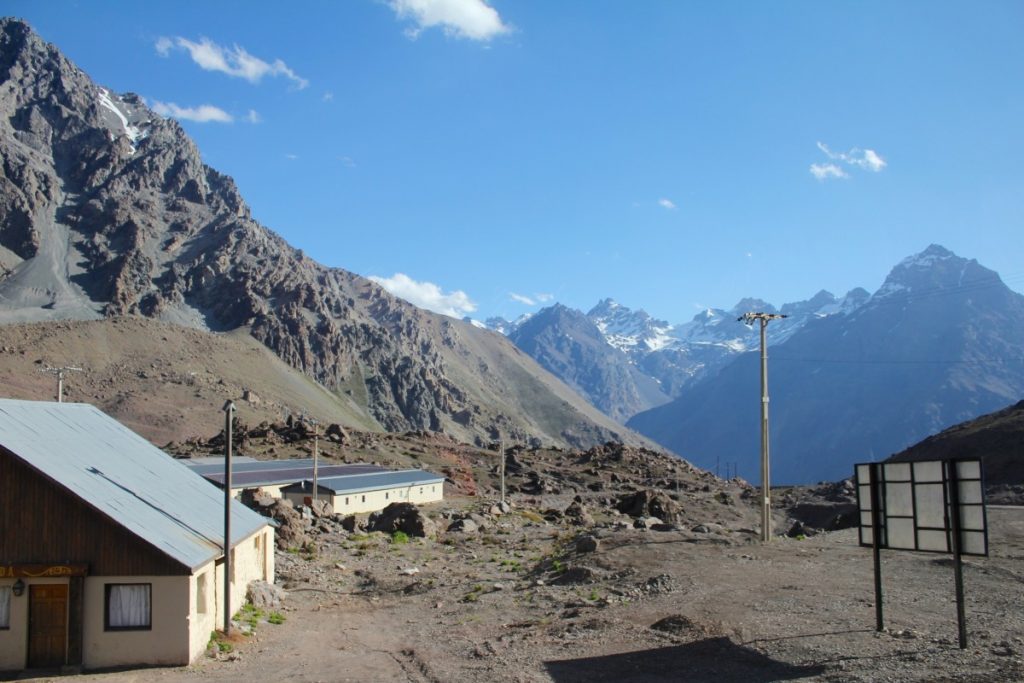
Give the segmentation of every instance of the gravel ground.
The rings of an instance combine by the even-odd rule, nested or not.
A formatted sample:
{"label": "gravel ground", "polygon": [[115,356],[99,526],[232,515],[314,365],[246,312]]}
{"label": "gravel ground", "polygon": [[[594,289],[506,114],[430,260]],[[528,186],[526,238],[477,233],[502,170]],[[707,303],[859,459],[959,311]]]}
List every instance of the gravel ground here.
{"label": "gravel ground", "polygon": [[780,537],[765,547],[743,528],[711,527],[708,532],[643,530],[598,520],[596,551],[581,553],[574,546],[580,530],[544,523],[522,508],[491,520],[482,532],[395,543],[382,534],[324,533],[317,554],[279,553],[279,580],[290,587],[282,625],[261,624],[230,653],[203,658],[191,667],[100,673],[60,678],[101,683],[258,680],[321,681],[782,681],[1024,681],[1024,606],[1024,508],[990,507],[991,557],[966,560],[965,577],[970,647],[957,648],[952,564],[945,556],[900,552],[882,553],[887,631],[875,633],[870,550],[857,547],[853,529],[797,540]]}

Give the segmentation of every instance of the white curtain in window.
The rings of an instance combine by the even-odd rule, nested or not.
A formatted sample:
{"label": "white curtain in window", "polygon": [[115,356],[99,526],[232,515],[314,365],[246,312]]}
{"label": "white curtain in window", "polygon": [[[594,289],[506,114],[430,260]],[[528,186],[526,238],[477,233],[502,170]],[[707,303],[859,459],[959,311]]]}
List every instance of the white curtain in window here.
{"label": "white curtain in window", "polygon": [[109,610],[109,626],[113,628],[140,627],[150,626],[150,612],[151,586],[147,584],[126,584],[124,585],[112,585],[110,589]]}
{"label": "white curtain in window", "polygon": [[0,587],[0,628],[10,628],[10,604],[12,591],[10,586]]}

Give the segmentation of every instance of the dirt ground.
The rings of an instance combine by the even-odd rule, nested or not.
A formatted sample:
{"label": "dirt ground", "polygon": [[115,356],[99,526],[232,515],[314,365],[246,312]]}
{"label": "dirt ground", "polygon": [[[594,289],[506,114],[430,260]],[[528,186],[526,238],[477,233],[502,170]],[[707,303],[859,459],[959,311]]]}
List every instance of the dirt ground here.
{"label": "dirt ground", "polygon": [[713,527],[709,532],[639,530],[622,523],[595,527],[596,552],[578,552],[574,533],[515,509],[479,533],[397,542],[379,533],[324,536],[317,554],[279,552],[279,582],[289,587],[282,625],[263,623],[232,652],[206,657],[189,667],[88,674],[58,679],[101,683],[269,680],[314,681],[707,681],[1024,681],[1024,508],[991,507],[991,557],[966,560],[965,577],[969,648],[958,649],[952,563],[946,556],[891,551],[883,552],[886,632],[875,633],[871,551],[857,546],[855,530],[832,532],[798,540],[781,537],[764,546],[748,531]]}

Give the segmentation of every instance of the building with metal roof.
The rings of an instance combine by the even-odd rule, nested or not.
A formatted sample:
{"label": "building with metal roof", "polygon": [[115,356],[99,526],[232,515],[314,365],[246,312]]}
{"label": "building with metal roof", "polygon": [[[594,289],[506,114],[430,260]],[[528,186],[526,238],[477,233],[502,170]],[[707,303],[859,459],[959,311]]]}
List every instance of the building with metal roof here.
{"label": "building with metal roof", "polygon": [[315,493],[312,480],[306,480],[281,488],[281,496],[297,504],[309,504],[315,498],[326,500],[331,504],[334,512],[345,514],[370,512],[383,509],[392,502],[406,502],[421,504],[443,500],[444,477],[427,471],[413,470],[371,472],[318,478]]}
{"label": "building with metal roof", "polygon": [[[81,404],[0,400],[0,517],[5,523],[0,539],[0,671],[67,665],[91,668],[140,664],[187,664],[204,651],[210,633],[222,619],[223,594],[224,495],[216,487],[92,405]],[[274,581],[273,532],[266,519],[238,503],[232,502],[232,613],[243,605],[246,585],[256,579]]]}
{"label": "building with metal roof", "polygon": [[[258,461],[251,458],[232,458],[232,469],[231,486],[234,496],[245,490],[258,488],[275,497],[281,497],[280,488],[308,479],[314,479],[314,462],[312,458]],[[197,459],[183,459],[179,461],[223,490],[225,479],[225,466],[224,457],[214,459],[207,458]],[[321,461],[316,465],[317,479],[337,476],[386,472],[385,468],[375,465],[363,463],[351,464],[325,464]]]}

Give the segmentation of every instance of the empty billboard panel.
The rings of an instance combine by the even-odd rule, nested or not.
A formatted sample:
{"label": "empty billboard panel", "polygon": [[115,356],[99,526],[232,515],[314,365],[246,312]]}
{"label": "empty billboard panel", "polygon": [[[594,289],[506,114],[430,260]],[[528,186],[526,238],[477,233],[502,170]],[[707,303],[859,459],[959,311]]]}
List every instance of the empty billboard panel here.
{"label": "empty billboard panel", "polygon": [[[978,459],[903,463],[880,463],[873,466],[879,477],[877,499],[879,522],[879,545],[883,548],[948,553],[953,552],[952,537],[954,505],[959,514],[961,554],[986,556],[988,552],[981,463]],[[872,464],[860,464],[855,467],[860,523],[860,545],[873,546]]]}

